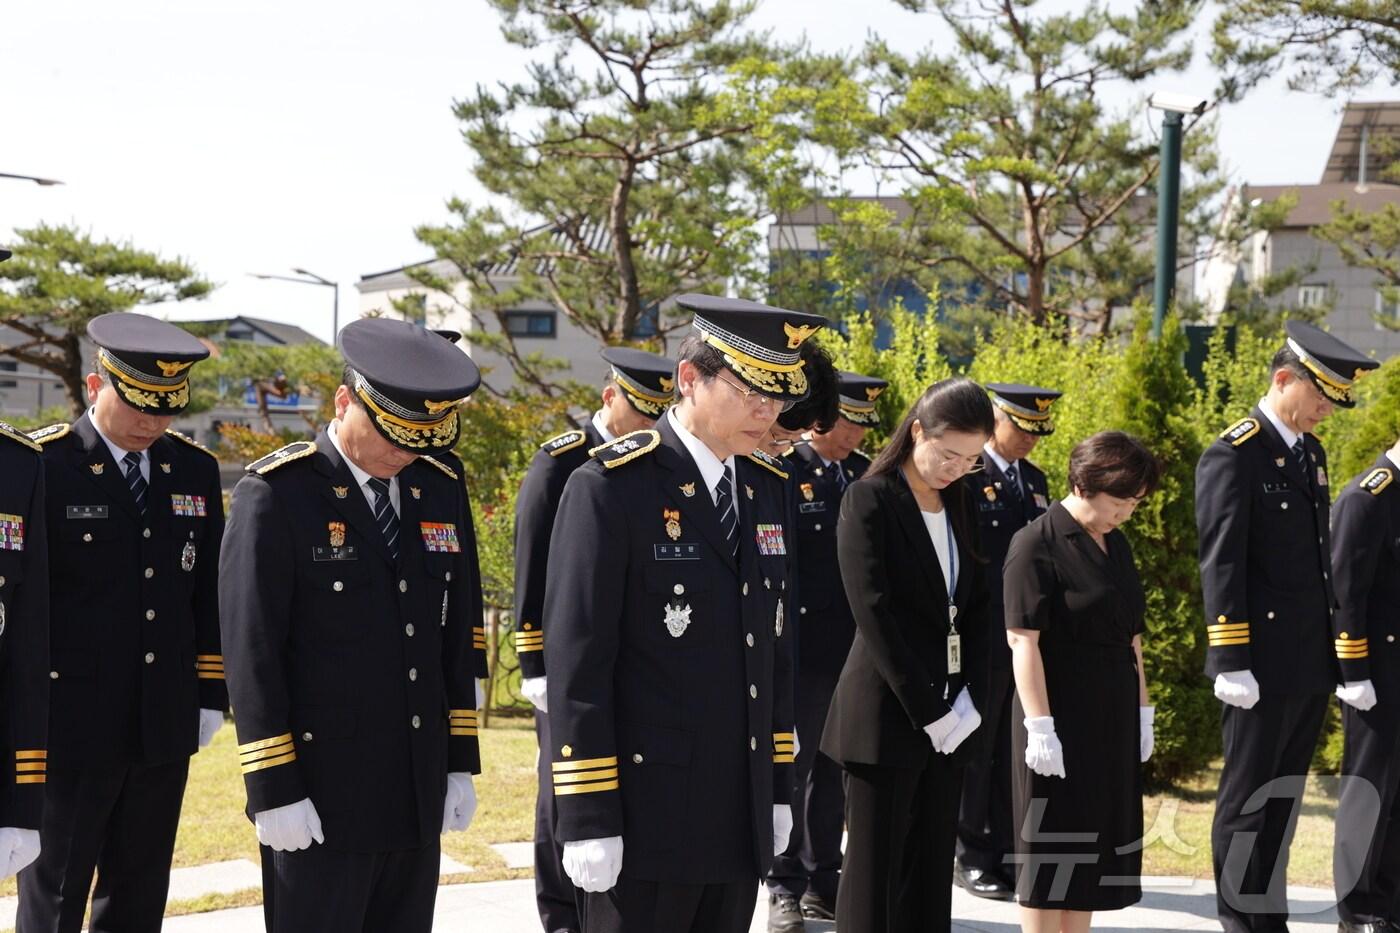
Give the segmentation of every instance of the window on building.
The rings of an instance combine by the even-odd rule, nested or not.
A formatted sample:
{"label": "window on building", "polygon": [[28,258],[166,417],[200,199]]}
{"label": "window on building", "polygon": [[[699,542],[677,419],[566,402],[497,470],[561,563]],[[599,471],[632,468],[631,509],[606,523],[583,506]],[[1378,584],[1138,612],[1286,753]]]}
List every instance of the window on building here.
{"label": "window on building", "polygon": [[[4,361],[0,361],[0,373],[12,373],[17,372],[18,366],[17,361],[9,360]],[[5,378],[0,378],[0,388],[16,388],[18,384],[17,380]]]}
{"label": "window on building", "polygon": [[556,324],[557,314],[553,311],[505,311],[504,315],[507,332],[514,337],[552,338],[557,335]]}
{"label": "window on building", "polygon": [[1381,320],[1393,322],[1400,321],[1400,301],[1388,300],[1383,292],[1378,290],[1376,294],[1376,317]]}
{"label": "window on building", "polygon": [[1304,284],[1298,288],[1298,305],[1302,308],[1320,307],[1328,301],[1329,287],[1324,284]]}

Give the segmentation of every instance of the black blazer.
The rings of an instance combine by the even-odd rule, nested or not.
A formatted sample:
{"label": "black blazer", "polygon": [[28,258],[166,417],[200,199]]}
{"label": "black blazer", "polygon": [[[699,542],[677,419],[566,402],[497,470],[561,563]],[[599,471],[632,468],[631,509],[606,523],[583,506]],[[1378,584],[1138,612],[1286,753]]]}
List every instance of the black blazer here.
{"label": "black blazer", "polygon": [[[963,479],[944,490],[943,498],[957,542],[959,573],[954,599],[963,650],[962,673],[947,672],[948,595],[935,550],[912,492],[900,471],[860,480],[849,487],[844,497],[838,527],[838,554],[845,590],[858,629],[834,695],[820,749],[838,762],[922,767],[933,748],[921,727],[946,715],[962,686],[967,686],[978,709],[985,709],[989,607],[985,562],[978,557],[978,535],[972,493]],[[956,756],[962,759],[976,743],[970,738]]]}

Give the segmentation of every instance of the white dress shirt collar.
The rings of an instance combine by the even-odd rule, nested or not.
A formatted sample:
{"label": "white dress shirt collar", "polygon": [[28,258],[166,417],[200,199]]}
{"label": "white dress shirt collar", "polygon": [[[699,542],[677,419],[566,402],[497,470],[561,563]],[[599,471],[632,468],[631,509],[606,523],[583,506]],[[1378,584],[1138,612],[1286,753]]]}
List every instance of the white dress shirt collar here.
{"label": "white dress shirt collar", "polygon": [[603,443],[610,443],[616,440],[616,436],[607,428],[603,418],[603,410],[601,408],[594,413],[591,423],[602,439]]}
{"label": "white dress shirt collar", "polygon": [[[673,428],[694,461],[709,492],[713,502],[715,495],[715,486],[728,469],[731,479],[731,487],[736,480],[733,473],[734,459],[732,455],[722,461],[707,446],[684,427],[676,416],[676,410],[672,407],[667,415]],[[737,497],[734,498],[737,506]]]}
{"label": "white dress shirt collar", "polygon": [[1394,451],[1387,451],[1386,455],[1392,465],[1396,467],[1397,470],[1400,470],[1400,457],[1398,457]]}
{"label": "white dress shirt collar", "polygon": [[1003,457],[989,443],[984,445],[984,451],[995,464],[1004,475],[1012,464]]}
{"label": "white dress shirt collar", "polygon": [[1260,400],[1259,405],[1260,410],[1277,431],[1285,446],[1290,449],[1294,446],[1300,435],[1286,426],[1279,417],[1266,398]]}
{"label": "white dress shirt collar", "polygon": [[139,468],[144,479],[148,484],[150,480],[150,459],[148,449],[138,452],[128,451],[118,446],[108,438],[98,425],[96,419],[89,416],[94,429],[107,447],[116,465],[125,476],[126,467],[123,461],[128,453],[138,453],[140,460]]}
{"label": "white dress shirt collar", "polygon": [[[377,495],[368,484],[373,477],[354,462],[345,452],[338,439],[337,432],[338,421],[332,420],[327,429],[328,438],[350,471],[370,507],[371,515],[375,512]],[[401,515],[398,482],[398,477],[388,479],[390,500],[397,514]]]}

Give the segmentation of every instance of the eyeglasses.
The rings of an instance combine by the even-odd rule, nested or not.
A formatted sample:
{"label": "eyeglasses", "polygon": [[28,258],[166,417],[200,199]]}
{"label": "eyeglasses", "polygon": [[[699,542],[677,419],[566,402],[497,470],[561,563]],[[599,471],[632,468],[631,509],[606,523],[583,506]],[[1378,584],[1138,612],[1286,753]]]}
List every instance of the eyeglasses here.
{"label": "eyeglasses", "polygon": [[761,410],[765,408],[776,407],[780,413],[784,413],[795,407],[796,401],[782,401],[768,397],[750,388],[738,385],[726,379],[723,375],[717,374],[716,378],[741,395],[752,410]]}
{"label": "eyeglasses", "polygon": [[961,468],[964,474],[974,474],[984,471],[984,465],[981,459],[981,454],[961,455],[940,448],[930,439],[933,453],[938,460],[939,467],[948,466],[955,466]]}

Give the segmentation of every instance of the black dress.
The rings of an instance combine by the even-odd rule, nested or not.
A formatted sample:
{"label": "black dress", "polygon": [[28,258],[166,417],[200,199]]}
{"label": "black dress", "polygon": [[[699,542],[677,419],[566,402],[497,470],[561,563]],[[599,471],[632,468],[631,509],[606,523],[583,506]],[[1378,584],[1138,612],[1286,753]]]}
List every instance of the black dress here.
{"label": "black dress", "polygon": [[1142,794],[1139,755],[1139,681],[1132,639],[1144,631],[1145,600],[1128,541],[1119,530],[1106,535],[1107,554],[1058,502],[1014,537],[1003,572],[1007,627],[1038,630],[1050,710],[1064,752],[1065,778],[1037,776],[1023,762],[1027,737],[1019,694],[1012,710],[1013,789],[1018,900],[1027,907],[1089,911],[1122,908],[1141,899]]}

